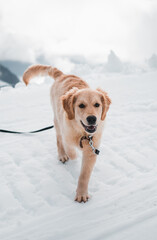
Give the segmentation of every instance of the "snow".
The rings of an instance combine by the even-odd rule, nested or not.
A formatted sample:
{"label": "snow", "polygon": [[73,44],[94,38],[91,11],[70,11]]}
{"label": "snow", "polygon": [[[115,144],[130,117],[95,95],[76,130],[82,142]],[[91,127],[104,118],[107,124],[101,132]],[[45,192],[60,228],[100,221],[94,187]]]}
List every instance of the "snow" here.
{"label": "snow", "polygon": [[[0,88],[9,86],[9,84],[0,79]],[[0,71],[0,75],[1,77],[1,73]]]}
{"label": "snow", "polygon": [[[121,73],[90,74],[83,77],[94,88],[100,87],[107,91],[112,100],[112,105],[108,114],[100,149],[100,153],[90,181],[89,188],[91,198],[86,204],[74,202],[75,192],[81,164],[81,156],[76,160],[63,164],[57,160],[55,129],[35,134],[16,135],[0,133],[0,167],[1,171],[0,178],[0,239],[7,240],[57,240],[62,239],[71,240],[75,239],[92,240],[121,240],[125,239],[132,240],[156,240],[157,232],[157,147],[157,96],[156,92],[157,86],[157,71],[130,74],[126,75]],[[0,128],[18,131],[29,131],[41,128],[53,124],[53,115],[49,97],[50,81],[46,82],[40,85],[30,84],[27,88],[20,82],[16,88],[2,88],[0,92]]]}

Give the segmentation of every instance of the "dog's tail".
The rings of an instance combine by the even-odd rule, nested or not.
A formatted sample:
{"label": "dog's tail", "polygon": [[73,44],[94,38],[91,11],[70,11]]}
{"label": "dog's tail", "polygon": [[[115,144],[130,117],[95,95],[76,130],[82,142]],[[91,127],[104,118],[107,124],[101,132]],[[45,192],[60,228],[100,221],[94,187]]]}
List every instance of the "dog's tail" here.
{"label": "dog's tail", "polygon": [[23,80],[27,86],[31,79],[32,78],[40,75],[41,76],[49,76],[56,80],[56,79],[62,75],[64,74],[59,70],[56,68],[50,67],[52,66],[40,65],[34,65],[30,67],[24,72],[23,76]]}

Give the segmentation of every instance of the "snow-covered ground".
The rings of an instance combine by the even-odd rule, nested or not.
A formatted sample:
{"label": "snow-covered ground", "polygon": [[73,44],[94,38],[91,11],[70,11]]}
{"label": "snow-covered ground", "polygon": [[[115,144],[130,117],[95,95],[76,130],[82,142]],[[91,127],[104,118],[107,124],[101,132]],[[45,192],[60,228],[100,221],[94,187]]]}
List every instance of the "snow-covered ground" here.
{"label": "snow-covered ground", "polygon": [[[92,197],[86,204],[74,202],[75,191],[80,170],[81,156],[75,161],[69,161],[65,165],[57,160],[55,129],[36,134],[16,135],[0,133],[0,240],[72,240],[76,239],[91,240],[157,240],[157,234],[157,71],[144,73],[139,73],[127,75],[121,74],[92,74],[83,77],[93,88],[100,87],[107,91],[112,100],[112,105],[109,111],[100,149],[101,153],[98,159],[89,184],[89,191]],[[39,85],[31,85],[26,87],[20,83],[15,89],[9,88],[3,88],[0,92],[0,128],[18,131],[28,131],[38,129],[53,124],[53,113],[50,105],[49,94],[50,82]]]}

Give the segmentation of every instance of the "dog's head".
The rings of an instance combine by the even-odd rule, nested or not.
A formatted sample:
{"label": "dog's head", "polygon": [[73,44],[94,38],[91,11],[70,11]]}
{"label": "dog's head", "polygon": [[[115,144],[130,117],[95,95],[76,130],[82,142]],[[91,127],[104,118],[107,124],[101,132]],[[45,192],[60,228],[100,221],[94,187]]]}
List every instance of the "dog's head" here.
{"label": "dog's head", "polygon": [[111,103],[111,101],[107,94],[107,93],[100,89],[94,90],[87,88],[79,90],[78,88],[73,88],[63,96],[62,97],[62,101],[63,107],[67,114],[68,119],[71,120],[75,120],[79,126],[89,133],[95,133],[100,122],[104,120],[107,112]]}

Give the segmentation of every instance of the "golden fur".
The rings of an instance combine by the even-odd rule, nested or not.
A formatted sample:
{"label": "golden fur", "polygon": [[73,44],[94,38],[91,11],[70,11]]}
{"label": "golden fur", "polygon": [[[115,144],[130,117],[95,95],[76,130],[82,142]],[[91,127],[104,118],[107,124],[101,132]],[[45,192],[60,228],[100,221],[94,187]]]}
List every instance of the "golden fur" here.
{"label": "golden fur", "polygon": [[[38,65],[34,65],[27,69],[23,75],[23,79],[27,86],[28,82],[29,84],[30,79],[38,75],[48,75],[56,80],[55,81],[52,87],[50,92],[52,105],[54,113],[54,123],[56,131],[57,142],[58,152],[58,156],[60,161],[65,162],[69,159],[74,159],[77,157],[76,152],[76,147],[83,151],[82,166],[77,188],[75,200],[79,202],[83,201],[85,202],[89,199],[88,190],[88,184],[92,170],[94,166],[96,160],[96,156],[93,152],[89,144],[88,140],[82,140],[83,148],[80,147],[80,139],[85,136],[93,135],[93,144],[95,148],[99,147],[101,137],[105,118],[110,105],[111,101],[106,92],[100,89],[94,90],[90,89],[87,83],[78,77],[74,75],[65,75],[59,70],[50,66]],[[88,116],[96,116],[96,123],[91,126],[87,120]],[[90,128],[93,128],[95,132],[89,134]]]}

